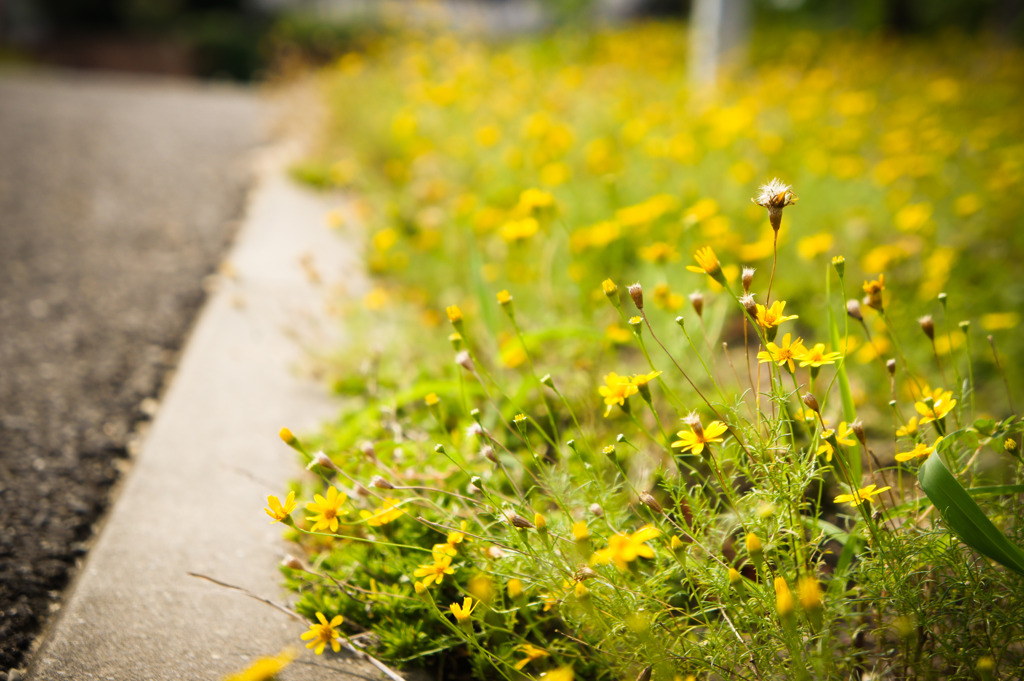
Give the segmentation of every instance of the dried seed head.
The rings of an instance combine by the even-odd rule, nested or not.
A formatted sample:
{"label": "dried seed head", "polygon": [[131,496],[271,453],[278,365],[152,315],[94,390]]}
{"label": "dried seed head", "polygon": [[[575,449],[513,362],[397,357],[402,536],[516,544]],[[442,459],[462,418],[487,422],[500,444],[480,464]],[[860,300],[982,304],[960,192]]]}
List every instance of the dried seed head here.
{"label": "dried seed head", "polygon": [[590,505],[588,509],[590,513],[599,518],[604,516],[604,512],[601,506],[595,502]]}
{"label": "dried seed head", "polygon": [[506,552],[499,547],[494,545],[492,545],[487,549],[486,553],[489,558],[496,560],[502,559],[506,556]]}
{"label": "dried seed head", "polygon": [[852,299],[847,301],[846,309],[849,316],[859,321],[863,321],[863,317],[860,303],[857,299]]}
{"label": "dried seed head", "polygon": [[376,475],[372,477],[370,484],[373,487],[384,489],[394,489],[394,485],[380,475]]}
{"label": "dried seed head", "polygon": [[759,188],[758,196],[751,199],[754,203],[767,209],[769,213],[770,224],[776,233],[780,228],[783,208],[795,203],[798,199],[793,193],[792,188],[778,179],[774,179]]}
{"label": "dried seed head", "polygon": [[639,499],[643,504],[647,506],[655,513],[663,513],[663,508],[662,506],[653,495],[646,491],[641,491],[639,495]]}
{"label": "dried seed head", "polygon": [[820,413],[820,406],[815,396],[809,392],[802,395],[802,400],[807,407],[816,413]]}
{"label": "dried seed head", "polygon": [[699,317],[702,317],[704,306],[704,297],[702,293],[697,290],[689,295],[689,299]]}
{"label": "dried seed head", "polygon": [[751,319],[756,319],[757,313],[757,307],[754,295],[750,293],[746,293],[738,298],[739,301]]}
{"label": "dried seed head", "polygon": [[573,575],[573,581],[581,582],[598,576],[598,573],[586,564],[583,564],[578,566]]}
{"label": "dried seed head", "polygon": [[741,279],[742,285],[745,293],[749,293],[752,283],[755,271],[755,269],[750,267],[744,267],[742,270]]}
{"label": "dried seed head", "polygon": [[897,366],[895,358],[891,358],[886,361],[886,367],[888,372],[891,376],[895,376]]}
{"label": "dried seed head", "polygon": [[331,459],[322,451],[319,451],[314,454],[310,463],[310,467],[316,465],[333,470],[337,470],[337,467]]}
{"label": "dried seed head", "polygon": [[650,681],[652,673],[653,665],[649,665],[644,669],[643,669],[637,677],[635,681]]}
{"label": "dried seed head", "polygon": [[934,341],[934,325],[932,315],[926,315],[918,319],[918,323],[920,324],[922,330],[929,339]]}
{"label": "dried seed head", "polygon": [[485,445],[481,450],[481,454],[488,460],[496,464],[500,462],[493,448],[489,445]]}
{"label": "dried seed head", "polygon": [[305,570],[305,569],[300,559],[291,554],[287,554],[282,561],[280,565],[293,570]]}
{"label": "dried seed head", "polygon": [[628,292],[638,310],[643,310],[644,304],[642,287],[640,283],[634,283],[628,287]]}
{"label": "dried seed head", "polygon": [[361,497],[366,498],[370,497],[372,493],[364,486],[360,483],[354,483],[354,490],[357,495]]}
{"label": "dried seed head", "polygon": [[515,527],[521,529],[534,529],[534,524],[522,516],[512,511],[507,511],[505,515],[509,522]]}
{"label": "dried seed head", "polygon": [[471,482],[467,484],[466,489],[466,494],[469,496],[475,496],[481,491],[480,488]]}

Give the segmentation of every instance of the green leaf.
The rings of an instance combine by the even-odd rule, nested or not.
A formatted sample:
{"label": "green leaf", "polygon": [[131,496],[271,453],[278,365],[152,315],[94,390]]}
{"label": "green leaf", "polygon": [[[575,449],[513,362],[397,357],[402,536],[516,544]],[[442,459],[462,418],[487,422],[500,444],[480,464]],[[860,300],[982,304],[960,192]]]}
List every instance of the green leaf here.
{"label": "green leaf", "polygon": [[[856,411],[845,366],[846,358],[844,357],[836,364],[836,369],[843,409],[843,413],[847,423],[852,424],[856,418]],[[831,301],[830,268],[826,272],[826,294],[829,330],[832,347],[837,350],[846,346],[840,342],[840,336]],[[846,463],[853,482],[859,486],[862,478],[862,469],[860,453],[859,449],[854,449],[850,454]],[[836,454],[842,457],[842,450]]]}
{"label": "green leaf", "polygon": [[951,531],[964,543],[979,553],[1024,576],[1024,551],[1000,532],[971,497],[969,493],[950,472],[942,461],[937,452],[933,452],[918,470],[918,478],[922,489],[938,510]]}

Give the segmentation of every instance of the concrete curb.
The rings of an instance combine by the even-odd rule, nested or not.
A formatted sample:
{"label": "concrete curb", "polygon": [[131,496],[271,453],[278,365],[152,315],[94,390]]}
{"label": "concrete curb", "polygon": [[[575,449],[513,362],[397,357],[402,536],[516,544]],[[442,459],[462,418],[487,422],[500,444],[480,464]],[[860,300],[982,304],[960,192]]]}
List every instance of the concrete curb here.
{"label": "concrete curb", "polygon": [[281,496],[287,481],[297,475],[296,456],[275,435],[284,424],[299,433],[331,415],[334,409],[321,383],[299,377],[293,367],[305,356],[295,340],[338,324],[327,312],[328,292],[338,286],[359,289],[359,260],[354,250],[326,227],[325,215],[334,204],[291,183],[285,176],[283,150],[277,149],[263,161],[244,224],[229,257],[233,276],[224,277],[204,308],[188,342],[180,364],[140,454],[62,610],[29,667],[29,679],[104,679],[150,681],[218,678],[243,668],[252,660],[289,646],[302,650],[298,659],[278,677],[285,681],[381,678],[371,666],[342,655],[314,656],[298,637],[307,627],[270,606],[186,574],[199,573],[284,603],[277,566],[285,551],[280,525],[271,524],[263,511],[268,493]]}

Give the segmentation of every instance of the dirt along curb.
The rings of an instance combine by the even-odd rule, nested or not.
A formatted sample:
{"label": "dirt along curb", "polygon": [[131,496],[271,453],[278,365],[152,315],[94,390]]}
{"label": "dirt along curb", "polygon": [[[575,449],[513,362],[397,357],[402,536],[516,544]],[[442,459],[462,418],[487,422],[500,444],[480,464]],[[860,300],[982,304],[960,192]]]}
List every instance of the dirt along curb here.
{"label": "dirt along curb", "polygon": [[340,286],[352,292],[363,289],[356,249],[328,228],[325,217],[338,201],[300,188],[285,177],[286,152],[277,148],[263,159],[247,214],[216,291],[208,301],[189,340],[177,372],[136,462],[59,616],[29,667],[28,679],[129,679],[144,681],[217,678],[245,667],[252,659],[291,647],[300,651],[299,658],[278,677],[286,681],[381,678],[368,663],[337,655],[315,656],[300,645],[305,624],[264,603],[190,575],[196,573],[237,586],[279,603],[285,601],[276,567],[286,551],[279,525],[272,525],[262,509],[268,494],[281,494],[288,480],[298,474],[294,455],[275,435],[284,424],[298,432],[330,417],[335,409],[322,384],[296,370],[308,355],[300,343],[328,347],[339,324],[329,313],[330,300]]}

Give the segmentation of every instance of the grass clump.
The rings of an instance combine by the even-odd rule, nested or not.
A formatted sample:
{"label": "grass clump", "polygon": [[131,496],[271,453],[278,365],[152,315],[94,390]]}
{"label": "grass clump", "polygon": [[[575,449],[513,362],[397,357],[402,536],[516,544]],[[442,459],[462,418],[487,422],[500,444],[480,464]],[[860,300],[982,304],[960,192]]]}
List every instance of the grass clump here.
{"label": "grass clump", "polygon": [[[336,86],[359,84],[369,104],[344,115],[348,157],[326,164],[326,182],[351,185],[364,194],[369,260],[380,285],[361,302],[376,321],[345,374],[335,385],[347,399],[342,416],[309,442],[281,433],[319,477],[267,511],[287,524],[298,553],[283,569],[311,626],[310,645],[331,644],[336,633],[393,665],[429,667],[441,678],[647,679],[726,678],[1014,678],[1023,672],[1020,428],[993,338],[991,360],[981,362],[970,324],[951,326],[951,297],[935,295],[969,275],[975,240],[961,238],[958,219],[987,230],[993,174],[953,139],[950,124],[970,108],[942,105],[962,98],[963,72],[935,55],[931,114],[902,100],[898,83],[870,79],[874,51],[865,51],[854,69],[840,59],[857,42],[824,49],[796,41],[751,78],[726,83],[720,104],[708,104],[675,87],[674,28],[644,26],[630,36],[560,37],[490,49],[432,38],[347,57],[337,65]],[[801,192],[776,179],[753,192],[752,177],[776,167],[792,168]],[[997,66],[988,96],[1016,101],[1000,79],[1019,67],[1010,59]],[[838,73],[855,79],[834,106],[824,100]],[[1002,292],[972,290],[971,305],[1000,304]],[[401,94],[387,93],[378,79],[384,73],[400,74]],[[889,58],[912,58],[896,46],[872,43]],[[700,190],[708,177],[722,178],[713,199]],[[891,220],[898,226],[873,242],[870,230]],[[1011,197],[992,200],[992,210],[1015,211]],[[878,130],[898,121],[903,132],[891,138]]]}

